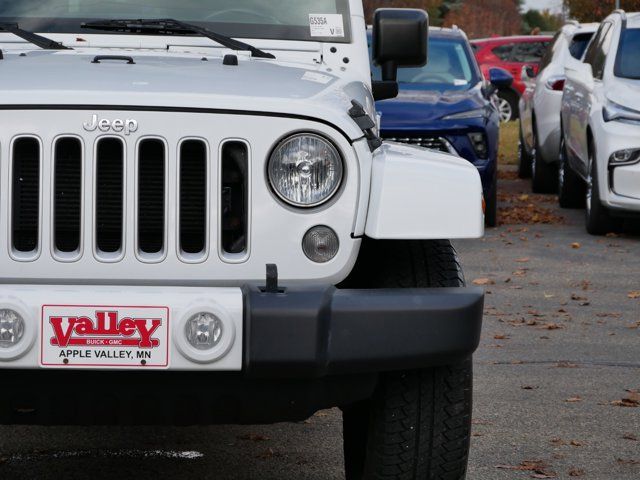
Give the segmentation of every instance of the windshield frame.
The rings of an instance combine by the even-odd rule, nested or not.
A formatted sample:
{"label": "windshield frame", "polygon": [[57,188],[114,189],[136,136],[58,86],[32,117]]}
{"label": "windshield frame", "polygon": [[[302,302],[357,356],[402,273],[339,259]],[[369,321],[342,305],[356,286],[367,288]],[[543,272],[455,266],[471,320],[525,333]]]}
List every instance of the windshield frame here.
{"label": "windshield frame", "polygon": [[640,65],[638,71],[638,75],[629,75],[625,74],[622,70],[622,51],[624,47],[625,37],[627,34],[633,31],[635,35],[637,35],[640,41],[640,27],[634,27],[632,28],[627,28],[622,31],[620,35],[617,49],[614,67],[614,76],[619,78],[631,80],[640,80]]}
{"label": "windshield frame", "polygon": [[[352,43],[351,14],[349,0],[335,0],[337,14],[342,15],[344,30],[344,37],[329,37],[311,36],[310,25],[273,25],[253,23],[212,22],[182,18],[175,19],[195,25],[232,38],[317,42],[332,43]],[[98,29],[82,28],[82,24],[102,20],[108,20],[118,18],[101,16],[91,17],[32,17],[28,16],[10,17],[0,16],[0,23],[14,23],[27,30],[44,34],[107,35],[154,35],[152,34],[133,34],[129,32],[106,32]],[[175,36],[186,37],[200,37],[200,34],[183,34]],[[148,15],[131,17],[132,20],[140,18],[156,18]],[[310,15],[316,13],[312,11]]]}

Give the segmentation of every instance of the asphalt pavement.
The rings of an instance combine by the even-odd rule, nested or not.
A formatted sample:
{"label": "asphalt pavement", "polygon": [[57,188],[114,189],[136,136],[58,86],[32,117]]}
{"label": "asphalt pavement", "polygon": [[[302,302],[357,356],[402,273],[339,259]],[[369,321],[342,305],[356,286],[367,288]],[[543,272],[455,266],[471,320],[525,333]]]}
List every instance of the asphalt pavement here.
{"label": "asphalt pavement", "polygon": [[[469,283],[483,284],[487,290],[485,325],[481,346],[475,358],[475,390],[474,427],[468,479],[489,480],[532,478],[627,480],[640,479],[640,396],[640,351],[640,237],[631,233],[605,237],[590,237],[584,232],[582,211],[559,211],[551,197],[531,196],[524,181],[501,180],[501,214],[512,222],[552,222],[504,225],[488,231],[484,239],[456,242]],[[0,479],[182,479],[259,480],[344,479],[340,412],[322,411],[304,423],[244,427],[142,428],[0,427]]]}

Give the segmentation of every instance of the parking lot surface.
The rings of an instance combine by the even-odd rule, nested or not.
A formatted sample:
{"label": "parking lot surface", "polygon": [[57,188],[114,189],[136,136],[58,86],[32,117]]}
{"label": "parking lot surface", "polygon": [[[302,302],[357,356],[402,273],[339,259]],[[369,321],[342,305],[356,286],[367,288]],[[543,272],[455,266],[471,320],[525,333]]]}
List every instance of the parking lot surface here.
{"label": "parking lot surface", "polygon": [[[551,198],[529,195],[523,181],[502,179],[501,214],[508,222],[528,221],[532,224],[508,224],[489,231],[483,240],[456,242],[469,282],[484,285],[487,290],[485,325],[481,346],[475,358],[475,407],[474,428],[469,479],[568,478],[631,480],[640,478],[640,337],[640,237],[630,234],[592,238],[584,232],[582,211],[559,211]],[[118,428],[0,427],[0,479],[117,478],[156,479],[259,479],[263,480],[344,479],[340,412],[321,412],[306,422],[271,426],[186,428]]]}

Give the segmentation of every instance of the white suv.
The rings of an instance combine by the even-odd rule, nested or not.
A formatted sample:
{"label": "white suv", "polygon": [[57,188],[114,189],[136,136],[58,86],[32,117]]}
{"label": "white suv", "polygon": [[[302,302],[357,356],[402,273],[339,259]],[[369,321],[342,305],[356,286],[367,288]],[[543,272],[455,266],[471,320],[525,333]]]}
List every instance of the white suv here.
{"label": "white suv", "polygon": [[582,58],[588,44],[599,25],[571,23],[564,26],[555,36],[542,60],[538,74],[534,78],[532,69],[525,67],[522,73],[526,88],[520,100],[520,135],[519,158],[519,176],[523,178],[532,177],[532,187],[534,192],[543,193],[554,192],[557,187],[557,177],[556,173],[560,140],[560,109],[563,89],[565,82],[565,67],[569,62]]}
{"label": "white suv", "polygon": [[604,234],[616,228],[620,218],[640,213],[640,55],[640,13],[627,14],[623,11],[618,10],[604,20],[592,42],[585,53],[584,63],[576,62],[567,67],[567,77],[562,104],[562,152],[559,173],[559,197],[561,205],[567,207],[586,205],[586,229],[593,234]]}

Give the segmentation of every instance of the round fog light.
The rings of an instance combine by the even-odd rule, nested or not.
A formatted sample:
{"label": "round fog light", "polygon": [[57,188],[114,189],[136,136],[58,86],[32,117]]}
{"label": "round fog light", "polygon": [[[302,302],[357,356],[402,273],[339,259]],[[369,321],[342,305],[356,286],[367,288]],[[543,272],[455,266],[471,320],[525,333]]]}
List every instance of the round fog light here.
{"label": "round fog light", "polygon": [[186,323],[185,332],[188,342],[195,348],[199,350],[210,350],[219,344],[223,334],[223,325],[220,319],[211,313],[202,312],[192,316]]}
{"label": "round fog light", "polygon": [[14,346],[20,342],[24,334],[24,321],[21,315],[13,310],[7,309],[0,309],[0,348],[9,348]]}
{"label": "round fog light", "polygon": [[304,236],[302,246],[305,255],[312,261],[316,263],[325,263],[331,260],[337,255],[339,248],[339,240],[337,235],[334,230],[326,226],[317,226],[310,229]]}

